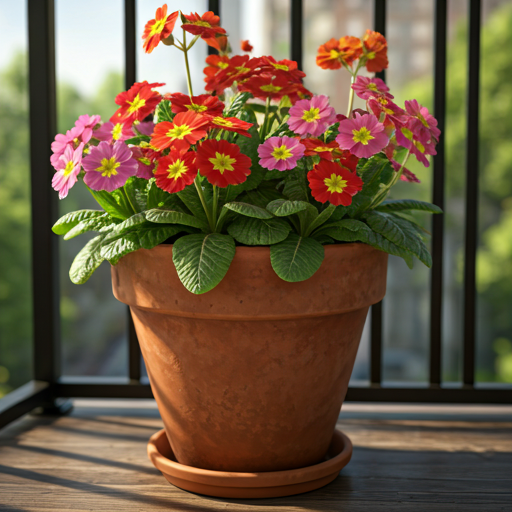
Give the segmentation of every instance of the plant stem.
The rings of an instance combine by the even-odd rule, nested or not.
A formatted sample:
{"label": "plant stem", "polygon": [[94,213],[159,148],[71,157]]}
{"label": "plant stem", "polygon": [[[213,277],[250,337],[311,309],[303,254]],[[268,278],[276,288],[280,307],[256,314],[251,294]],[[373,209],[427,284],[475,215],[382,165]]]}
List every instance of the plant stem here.
{"label": "plant stem", "polygon": [[189,95],[191,97],[193,96],[193,92],[191,79],[189,63],[188,58],[188,52],[189,48],[187,48],[186,39],[186,32],[187,31],[183,30],[183,51],[185,60],[187,79],[187,83]]}
{"label": "plant stem", "polygon": [[267,97],[266,101],[265,110],[265,116],[260,135],[260,139],[263,140],[267,133],[267,127],[270,110],[270,107],[271,101],[270,97]]}
{"label": "plant stem", "polygon": [[352,87],[352,85],[355,81],[357,75],[353,74],[351,78],[351,84],[349,96],[349,100],[347,112],[347,118],[349,118],[352,111],[354,98],[354,90]]}
{"label": "plant stem", "polygon": [[199,175],[197,175],[194,181],[194,184],[198,193],[200,200],[204,210],[207,217],[208,223],[213,234],[215,231],[215,223],[213,219],[205,199],[202,189],[201,183],[199,179]]}
{"label": "plant stem", "polygon": [[133,211],[136,215],[138,212],[133,205],[124,187],[125,186],[121,187],[121,190]]}
{"label": "plant stem", "polygon": [[218,188],[215,184],[213,187],[213,194],[212,211],[212,215],[214,226],[214,233],[217,223],[217,216],[218,202],[219,192]]}

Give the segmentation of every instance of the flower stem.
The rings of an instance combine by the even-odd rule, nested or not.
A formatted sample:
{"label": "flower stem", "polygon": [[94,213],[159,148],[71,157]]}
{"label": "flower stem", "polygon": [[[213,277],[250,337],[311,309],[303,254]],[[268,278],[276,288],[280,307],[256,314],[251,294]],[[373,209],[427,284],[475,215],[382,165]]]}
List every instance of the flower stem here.
{"label": "flower stem", "polygon": [[189,95],[191,97],[193,96],[193,92],[191,78],[189,63],[188,58],[188,52],[189,48],[187,48],[186,39],[186,32],[187,31],[183,30],[183,50],[185,61],[186,70],[187,78],[187,83]]}
{"label": "flower stem", "polygon": [[120,188],[120,189],[124,195],[127,201],[134,213],[135,214],[139,213],[138,212],[133,205],[124,187],[125,186],[121,187]]}
{"label": "flower stem", "polygon": [[217,224],[217,216],[218,204],[219,192],[218,188],[215,184],[213,187],[213,194],[212,211],[212,215],[214,226],[214,231],[215,233],[215,228]]}
{"label": "flower stem", "polygon": [[352,111],[354,98],[354,89],[352,88],[352,84],[354,83],[356,78],[356,74],[353,74],[351,78],[351,84],[349,96],[349,100],[347,112],[347,118],[350,118],[350,115]]}
{"label": "flower stem", "polygon": [[210,211],[206,202],[202,189],[201,183],[198,174],[194,180],[194,184],[198,193],[200,200],[204,210],[207,217],[208,223],[213,234],[215,231],[215,223],[213,219]]}
{"label": "flower stem", "polygon": [[270,97],[267,97],[265,107],[265,116],[260,135],[260,139],[263,141],[267,133],[267,126],[269,117],[271,101]]}

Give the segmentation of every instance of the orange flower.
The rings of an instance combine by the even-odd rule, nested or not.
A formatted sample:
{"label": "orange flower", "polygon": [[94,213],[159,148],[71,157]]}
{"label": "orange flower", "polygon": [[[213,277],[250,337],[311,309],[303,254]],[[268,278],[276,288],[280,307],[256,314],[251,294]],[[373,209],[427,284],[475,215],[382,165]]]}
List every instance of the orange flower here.
{"label": "orange flower", "polygon": [[196,164],[200,172],[211,184],[224,188],[230,185],[236,185],[244,182],[251,171],[251,159],[247,156],[241,153],[238,145],[229,142],[225,140],[216,140],[210,139],[201,143],[197,150]]}
{"label": "orange flower", "polygon": [[253,47],[249,42],[249,40],[242,40],[241,43],[241,50],[245,52],[252,52],[253,48]]}
{"label": "orange flower", "polygon": [[184,151],[180,148],[173,147],[168,156],[160,158],[157,169],[154,174],[156,179],[156,185],[161,189],[171,193],[175,193],[181,191],[188,185],[192,184],[197,174],[197,168],[195,164],[195,160],[196,156],[195,152],[188,152]]}
{"label": "orange flower", "polygon": [[320,139],[316,138],[305,138],[300,140],[301,144],[305,145],[305,156],[313,156],[318,155],[321,159],[325,159],[331,161],[333,160],[333,155],[339,156],[342,151],[336,141],[328,142],[330,143],[325,142]]}
{"label": "orange flower", "polygon": [[247,81],[239,84],[239,89],[242,93],[244,91],[252,93],[255,98],[266,99],[266,98],[275,99],[279,99],[288,94],[296,90],[293,88],[296,84],[290,82],[286,77],[281,75],[274,78],[269,74],[251,76]]}
{"label": "orange flower", "polygon": [[221,55],[226,55],[230,50],[228,52],[228,39],[226,35],[220,34],[216,34],[215,37],[210,38],[206,37],[207,38],[203,37],[203,40],[210,46],[218,50]]}
{"label": "orange flower", "polygon": [[239,82],[251,76],[256,68],[260,66],[261,59],[257,58],[251,58],[247,55],[234,55],[228,62],[228,67],[227,67],[211,77],[208,78],[205,88],[208,91],[213,91],[220,93],[232,85],[235,81]]}
{"label": "orange flower", "polygon": [[235,132],[239,134],[250,138],[251,136],[248,131],[253,125],[252,123],[246,122],[239,119],[235,117],[230,117],[226,118],[217,116],[210,119],[210,128],[222,129],[223,130]]}
{"label": "orange flower", "polygon": [[353,62],[361,56],[363,52],[361,40],[359,38],[351,36],[345,36],[338,40],[332,38],[324,44],[319,47],[316,59],[317,65],[323,69],[338,69],[343,65],[351,66]]}
{"label": "orange flower", "polygon": [[220,56],[215,54],[207,56],[205,61],[208,66],[204,68],[203,72],[206,76],[204,80],[207,82],[210,78],[217,74],[220,71],[227,68],[229,65],[230,58],[226,55]]}
{"label": "orange flower", "polygon": [[183,17],[188,21],[183,24],[181,28],[195,36],[200,36],[209,45],[219,50],[220,50],[220,46],[216,39],[217,35],[221,35],[226,33],[225,29],[224,29],[219,26],[220,20],[219,16],[216,16],[212,11],[208,11],[201,16],[197,13],[192,13]]}
{"label": "orange flower", "polygon": [[262,70],[270,72],[276,76],[281,74],[286,76],[290,81],[296,82],[300,82],[306,75],[303,71],[299,70],[298,67],[297,62],[286,59],[281,60],[277,61],[271,56],[264,56],[260,59],[262,60],[262,65],[261,63]]}
{"label": "orange flower", "polygon": [[189,145],[195,144],[197,141],[206,136],[206,130],[205,128],[208,123],[208,118],[192,111],[178,113],[174,118],[172,122],[163,122],[159,123],[155,126],[151,141],[151,146],[160,151],[171,146],[176,141],[183,141]]}
{"label": "orange flower", "polygon": [[206,95],[190,96],[180,93],[175,93],[171,94],[166,94],[163,98],[171,101],[171,108],[173,113],[177,113],[191,111],[211,116],[218,116],[222,115],[225,105],[216,96]]}
{"label": "orange flower", "polygon": [[364,47],[365,51],[364,55],[366,59],[366,67],[369,72],[380,72],[388,67],[387,48],[387,42],[385,37],[381,34],[375,31],[367,30],[363,40]]}
{"label": "orange flower", "polygon": [[164,5],[156,10],[155,18],[146,23],[144,32],[142,37],[144,40],[143,46],[146,53],[151,53],[155,47],[159,44],[159,42],[167,38],[172,32],[178,17],[179,11],[174,12],[167,17],[167,4]]}

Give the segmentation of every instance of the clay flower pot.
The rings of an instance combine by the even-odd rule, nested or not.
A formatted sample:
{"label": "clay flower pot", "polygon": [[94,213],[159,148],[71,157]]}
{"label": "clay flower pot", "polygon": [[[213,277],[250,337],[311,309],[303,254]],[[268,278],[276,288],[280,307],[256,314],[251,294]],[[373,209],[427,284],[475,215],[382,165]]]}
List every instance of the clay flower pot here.
{"label": "clay flower pot", "polygon": [[325,259],[320,268],[309,280],[291,284],[278,278],[271,267],[268,247],[239,247],[227,275],[215,289],[202,295],[194,295],[186,290],[179,280],[172,261],[172,245],[161,245],[149,250],[139,250],[125,256],[111,269],[115,297],[130,306],[152,388],[175,459],[180,464],[208,470],[236,472],[265,472],[291,470],[317,464],[322,461],[328,450],[348,384],[369,306],[384,298],[386,284],[387,254],[364,244],[353,243],[325,246]]}

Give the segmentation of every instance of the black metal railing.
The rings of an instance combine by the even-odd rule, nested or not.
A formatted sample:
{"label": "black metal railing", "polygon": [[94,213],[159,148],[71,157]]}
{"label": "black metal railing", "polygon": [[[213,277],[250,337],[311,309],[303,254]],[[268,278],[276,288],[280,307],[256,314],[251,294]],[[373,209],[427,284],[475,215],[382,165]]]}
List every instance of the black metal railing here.
{"label": "black metal railing", "polygon": [[[56,132],[56,106],[54,16],[54,0],[28,0],[30,121],[30,137],[32,200],[34,367],[34,380],[0,400],[0,427],[38,406],[55,409],[57,399],[68,397],[149,398],[153,395],[148,383],[141,381],[141,354],[130,316],[128,321],[129,365],[127,378],[114,382],[83,378],[62,378],[60,370],[59,267],[57,237],[50,230],[58,215],[57,197],[48,185],[51,181],[52,169],[49,164],[50,146]],[[442,318],[443,306],[443,255],[444,215],[435,215],[432,222],[432,245],[433,265],[431,274],[430,329],[430,375],[428,387],[387,387],[382,385],[382,301],[371,309],[370,385],[366,387],[349,387],[347,400],[364,401],[470,403],[512,403],[512,387],[474,387],[475,360],[476,264],[478,204],[478,130],[481,0],[469,0],[469,59],[467,108],[468,112],[467,144],[464,291],[464,327],[463,382],[460,387],[443,387],[441,376]],[[436,0],[434,31],[434,113],[444,134],[446,112],[447,14],[447,0]],[[125,0],[125,84],[128,89],[136,80],[136,0]],[[290,56],[302,68],[303,44],[303,0],[291,0],[291,27]],[[442,135],[433,162],[433,180],[432,201],[443,209],[445,200],[445,144]],[[386,34],[386,0],[374,0],[374,29]],[[221,0],[209,0],[209,9],[219,14]]]}

